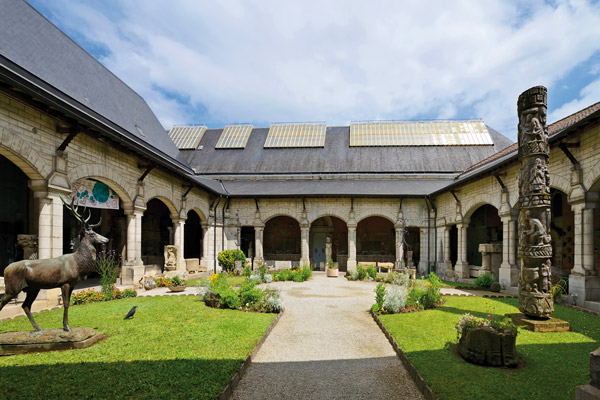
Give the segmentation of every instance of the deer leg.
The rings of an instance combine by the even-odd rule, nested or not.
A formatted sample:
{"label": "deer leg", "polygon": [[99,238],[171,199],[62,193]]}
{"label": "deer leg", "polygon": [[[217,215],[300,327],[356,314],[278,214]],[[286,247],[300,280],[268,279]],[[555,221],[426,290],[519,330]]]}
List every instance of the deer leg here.
{"label": "deer leg", "polygon": [[72,330],[68,323],[68,310],[70,303],[70,299],[73,289],[70,284],[66,283],[61,288],[63,303],[64,310],[63,321],[63,327],[64,331],[71,332]]}
{"label": "deer leg", "polygon": [[26,293],[26,298],[22,306],[23,309],[33,327],[37,332],[43,330],[38,326],[33,317],[31,313],[31,307],[37,296],[40,290],[41,289],[33,289],[29,287],[24,290],[27,294]]}
{"label": "deer leg", "polygon": [[0,311],[2,310],[4,306],[18,295],[19,294],[14,294],[4,293],[4,294],[1,300],[0,301]]}

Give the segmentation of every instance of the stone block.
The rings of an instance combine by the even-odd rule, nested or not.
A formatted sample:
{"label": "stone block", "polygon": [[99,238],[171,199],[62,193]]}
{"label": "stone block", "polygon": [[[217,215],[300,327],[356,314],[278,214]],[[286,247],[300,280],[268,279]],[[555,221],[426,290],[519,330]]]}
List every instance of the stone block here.
{"label": "stone block", "polygon": [[290,261],[275,261],[275,266],[274,264],[275,270],[290,269],[292,268],[292,262]]}
{"label": "stone block", "polygon": [[600,348],[591,353],[590,354],[590,376],[591,380],[590,384],[596,387],[596,388],[600,388]]}
{"label": "stone block", "polygon": [[186,266],[186,270],[191,273],[192,272],[196,272],[200,270],[200,260],[197,258],[192,258],[188,259],[185,259]]}
{"label": "stone block", "polygon": [[545,320],[541,319],[534,319],[527,316],[521,313],[515,313],[513,314],[506,314],[507,317],[511,318],[516,325],[525,327],[525,328],[534,332],[564,332],[570,330],[570,326],[569,322],[555,318],[550,318]]}
{"label": "stone block", "polygon": [[600,389],[591,385],[576,386],[576,400],[600,400]]}

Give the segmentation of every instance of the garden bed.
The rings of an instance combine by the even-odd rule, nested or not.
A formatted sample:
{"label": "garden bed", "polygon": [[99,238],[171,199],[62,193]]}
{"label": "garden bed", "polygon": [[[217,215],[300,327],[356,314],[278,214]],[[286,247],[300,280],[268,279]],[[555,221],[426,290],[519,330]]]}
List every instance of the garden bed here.
{"label": "garden bed", "polygon": [[[42,392],[44,397],[115,398],[163,398],[167,392],[170,398],[218,398],[274,320],[278,314],[250,313],[209,308],[195,296],[133,298],[77,306],[70,309],[70,321],[73,326],[89,326],[106,334],[109,338],[88,349],[51,353],[22,355],[0,358],[0,378],[3,383],[3,391],[13,398],[38,398]],[[62,327],[62,309],[37,313],[36,320],[47,329]],[[0,332],[32,329],[27,318],[21,317],[1,323]],[[124,321],[123,316],[135,305],[139,307],[133,319]]]}
{"label": "garden bed", "polygon": [[487,368],[470,364],[454,355],[452,349],[457,340],[455,326],[462,314],[469,313],[485,318],[490,312],[496,315],[518,312],[516,299],[492,299],[447,297],[444,306],[418,313],[383,315],[378,316],[406,356],[438,399],[503,399],[507,398],[556,399],[574,398],[575,386],[587,384],[589,380],[589,353],[600,345],[600,318],[557,305],[554,316],[571,322],[571,332],[540,334],[521,329],[517,338],[517,352],[525,363],[525,367],[515,370]]}

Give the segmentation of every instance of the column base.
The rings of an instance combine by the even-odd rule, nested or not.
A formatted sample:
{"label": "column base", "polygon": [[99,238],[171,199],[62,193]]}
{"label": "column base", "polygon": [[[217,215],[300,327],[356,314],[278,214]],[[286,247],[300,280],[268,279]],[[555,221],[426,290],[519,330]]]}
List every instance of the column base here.
{"label": "column base", "polygon": [[146,266],[143,265],[125,266],[124,265],[121,280],[121,285],[133,285],[136,290],[139,286],[139,281],[144,277],[145,273],[145,267]]}
{"label": "column base", "polygon": [[356,261],[348,260],[346,266],[347,264],[347,271],[348,273],[352,273],[356,272],[357,267],[357,263]]}
{"label": "column base", "polygon": [[499,283],[507,287],[518,287],[519,272],[518,268],[509,264],[504,264],[504,263],[500,266],[499,273]]}
{"label": "column base", "polygon": [[460,263],[457,263],[455,267],[455,274],[457,279],[468,279],[470,276],[470,269],[468,263],[464,262]]}
{"label": "column base", "polygon": [[573,298],[576,305],[579,306],[584,306],[586,301],[600,301],[600,277],[596,276],[586,276],[578,274],[571,274],[569,277],[569,296]]}

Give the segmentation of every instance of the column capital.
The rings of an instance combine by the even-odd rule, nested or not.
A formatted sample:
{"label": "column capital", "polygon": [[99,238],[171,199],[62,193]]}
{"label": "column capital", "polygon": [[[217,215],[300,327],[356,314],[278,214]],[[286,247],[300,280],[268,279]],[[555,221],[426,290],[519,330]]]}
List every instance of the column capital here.
{"label": "column capital", "polygon": [[347,225],[347,229],[349,230],[351,229],[356,230],[357,226],[358,225]]}

